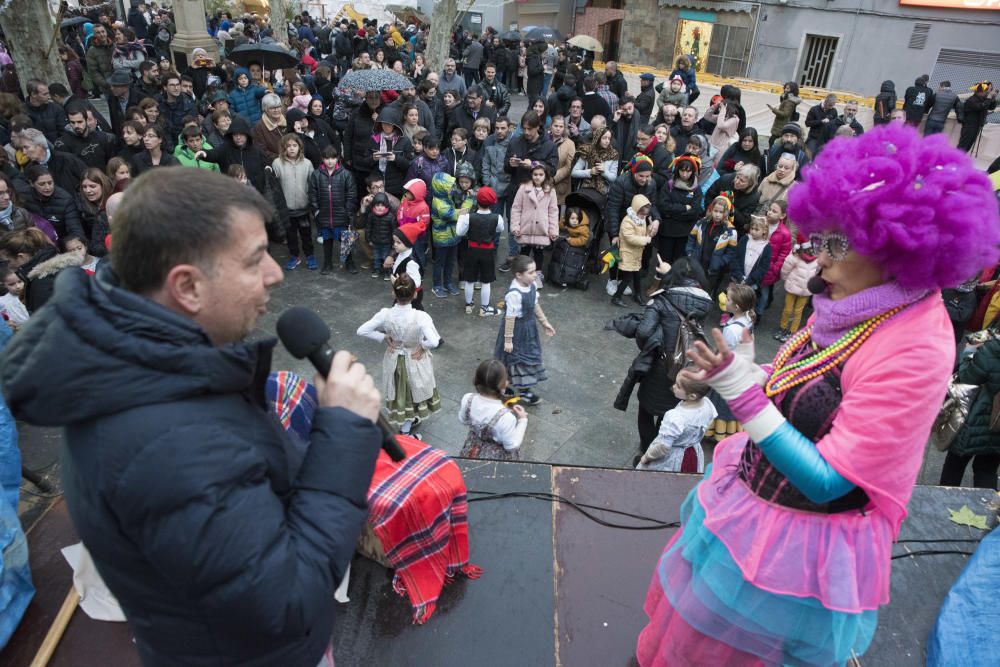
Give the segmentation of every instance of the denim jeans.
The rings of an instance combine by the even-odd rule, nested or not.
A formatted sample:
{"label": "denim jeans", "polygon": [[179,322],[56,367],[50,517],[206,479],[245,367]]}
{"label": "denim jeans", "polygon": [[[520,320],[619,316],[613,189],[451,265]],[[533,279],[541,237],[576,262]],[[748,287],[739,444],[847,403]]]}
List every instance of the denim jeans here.
{"label": "denim jeans", "polygon": [[549,93],[549,87],[551,83],[553,77],[553,73],[544,73],[543,79],[541,97],[546,98]]}
{"label": "denim jeans", "polygon": [[[520,254],[520,248],[518,243],[515,238],[511,228],[511,213],[513,198],[503,200],[503,214],[507,229],[507,236],[508,242],[507,257],[513,257]],[[508,188],[516,188],[513,182]]]}
{"label": "denim jeans", "polygon": [[929,135],[942,132],[944,127],[944,122],[938,122],[932,121],[928,119],[925,124],[924,136],[929,136]]}
{"label": "denim jeans", "polygon": [[372,267],[375,269],[381,270],[384,262],[391,252],[391,246],[388,244],[372,244],[373,262]]}
{"label": "denim jeans", "polygon": [[755,309],[758,317],[762,315],[772,302],[773,296],[774,284],[770,285],[762,285],[759,289],[757,304]]}
{"label": "denim jeans", "polygon": [[427,251],[428,239],[427,232],[423,232],[416,240],[413,246],[413,255],[419,264],[422,272],[427,263]]}
{"label": "denim jeans", "polygon": [[435,256],[433,272],[433,288],[449,288],[453,287],[453,269],[457,252],[457,245],[445,246],[441,246],[435,245]]}

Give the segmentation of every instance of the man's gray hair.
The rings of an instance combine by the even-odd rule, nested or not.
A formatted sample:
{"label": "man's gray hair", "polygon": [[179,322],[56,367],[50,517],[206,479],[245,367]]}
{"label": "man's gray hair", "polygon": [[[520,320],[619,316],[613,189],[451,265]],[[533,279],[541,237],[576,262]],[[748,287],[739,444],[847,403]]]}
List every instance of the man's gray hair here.
{"label": "man's gray hair", "polygon": [[267,110],[271,108],[282,106],[281,98],[277,94],[271,93],[267,93],[261,100],[261,104],[262,110]]}
{"label": "man's gray hair", "polygon": [[48,141],[43,132],[35,128],[28,128],[21,131],[19,135],[22,140],[41,146],[48,147]]}

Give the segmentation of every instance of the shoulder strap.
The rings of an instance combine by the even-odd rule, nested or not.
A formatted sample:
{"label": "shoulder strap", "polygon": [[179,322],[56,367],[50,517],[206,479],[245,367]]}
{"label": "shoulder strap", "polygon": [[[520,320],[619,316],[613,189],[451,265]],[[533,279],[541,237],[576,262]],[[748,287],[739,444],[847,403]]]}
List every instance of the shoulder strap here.
{"label": "shoulder strap", "polygon": [[510,411],[505,405],[497,411],[486,425],[488,428],[492,429],[503,416]]}

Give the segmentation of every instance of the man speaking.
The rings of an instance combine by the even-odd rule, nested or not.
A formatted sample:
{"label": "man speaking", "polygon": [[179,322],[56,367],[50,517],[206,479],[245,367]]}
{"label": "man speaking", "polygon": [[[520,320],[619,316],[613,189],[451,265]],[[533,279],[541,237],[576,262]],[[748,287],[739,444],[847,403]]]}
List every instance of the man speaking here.
{"label": "man speaking", "polygon": [[264,388],[275,340],[244,341],[267,308],[269,288],[282,281],[282,271],[268,253],[264,221],[270,207],[259,194],[224,176],[177,167],[157,169],[133,183],[113,221],[112,272],[105,268],[94,279],[75,269],[60,273],[50,305],[37,313],[11,343],[1,365],[3,390],[16,417],[36,424],[66,427],[61,476],[73,524],[128,618],[144,665],[281,665],[311,667],[328,664],[334,612],[334,590],[344,574],[366,515],[366,495],[382,437],[376,425],[381,398],[370,376],[343,351],[334,357],[329,378],[316,380],[320,406],[312,423],[311,442],[298,475],[290,479],[285,454],[288,438],[265,404]]}

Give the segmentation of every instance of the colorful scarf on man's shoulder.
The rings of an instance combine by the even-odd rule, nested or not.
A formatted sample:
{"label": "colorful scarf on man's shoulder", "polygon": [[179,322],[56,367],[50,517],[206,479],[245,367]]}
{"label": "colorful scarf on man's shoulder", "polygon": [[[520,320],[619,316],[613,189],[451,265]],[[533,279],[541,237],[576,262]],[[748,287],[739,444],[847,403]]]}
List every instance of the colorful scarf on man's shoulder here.
{"label": "colorful scarf on man's shoulder", "polygon": [[413,608],[413,621],[421,625],[433,615],[441,590],[460,573],[473,580],[481,576],[483,570],[469,561],[466,487],[458,466],[445,453],[409,436],[398,435],[397,440],[408,456],[396,464],[383,451],[379,456],[368,496],[369,508],[369,523],[382,544],[386,559],[396,570],[393,580],[394,591],[407,595]]}

